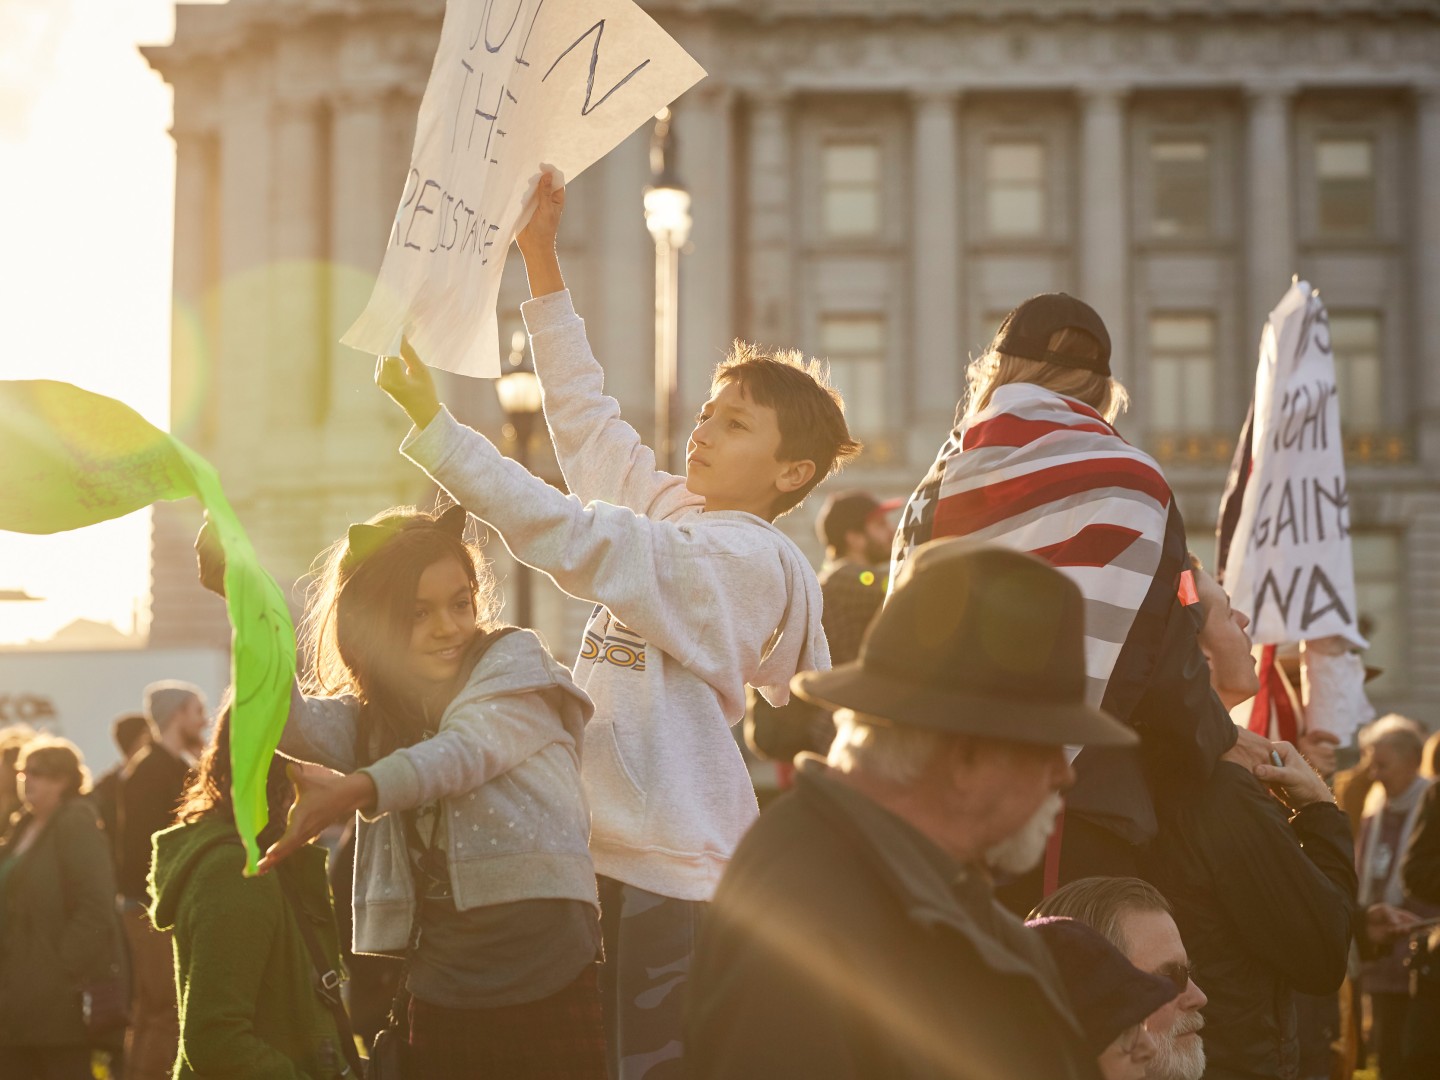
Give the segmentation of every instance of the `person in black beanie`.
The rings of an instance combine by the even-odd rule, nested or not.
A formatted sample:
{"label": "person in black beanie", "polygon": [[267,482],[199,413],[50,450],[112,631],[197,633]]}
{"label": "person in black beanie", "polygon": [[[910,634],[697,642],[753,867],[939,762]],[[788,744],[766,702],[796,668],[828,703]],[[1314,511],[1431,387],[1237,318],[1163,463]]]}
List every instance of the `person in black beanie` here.
{"label": "person in black beanie", "polygon": [[1074,919],[1065,917],[1041,917],[1025,924],[1041,936],[1056,962],[1076,1015],[1105,1080],[1146,1080],[1147,1065],[1157,1055],[1156,1037],[1144,1026],[1147,1018],[1178,996],[1179,990],[1171,980],[1139,970],[1099,932]]}

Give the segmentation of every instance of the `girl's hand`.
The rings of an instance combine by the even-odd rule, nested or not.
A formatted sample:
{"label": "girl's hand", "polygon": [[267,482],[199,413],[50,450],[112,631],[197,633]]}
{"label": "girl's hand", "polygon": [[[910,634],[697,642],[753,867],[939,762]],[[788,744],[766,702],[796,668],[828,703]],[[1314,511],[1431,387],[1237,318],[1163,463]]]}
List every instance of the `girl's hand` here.
{"label": "girl's hand", "polygon": [[287,775],[296,788],[296,797],[289,814],[286,829],[282,837],[268,849],[258,864],[258,872],[263,875],[275,867],[278,863],[313,839],[331,825],[346,820],[356,811],[373,805],[376,795],[375,785],[367,773],[359,772],[345,776],[313,764],[290,763],[287,767]]}
{"label": "girl's hand", "polygon": [[439,411],[440,404],[433,378],[427,366],[421,361],[408,340],[402,339],[401,357],[378,356],[374,379],[377,385],[393,399],[407,414],[417,428],[424,429]]}
{"label": "girl's hand", "polygon": [[224,551],[220,544],[218,533],[206,512],[201,529],[197,535],[194,546],[197,554],[198,574],[202,586],[220,596],[225,597],[224,577],[226,566],[226,560]]}
{"label": "girl's hand", "polygon": [[555,187],[555,173],[547,169],[542,173],[535,197],[535,209],[527,225],[517,236],[516,242],[527,264],[536,256],[542,257],[554,254],[559,224],[565,204],[565,189]]}

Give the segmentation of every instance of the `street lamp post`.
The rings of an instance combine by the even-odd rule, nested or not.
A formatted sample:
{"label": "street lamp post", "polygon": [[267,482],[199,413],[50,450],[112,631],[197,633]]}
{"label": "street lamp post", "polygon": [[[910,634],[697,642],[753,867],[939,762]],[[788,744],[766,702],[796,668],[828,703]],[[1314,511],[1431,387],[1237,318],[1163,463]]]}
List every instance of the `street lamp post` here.
{"label": "street lamp post", "polygon": [[[511,369],[496,381],[497,396],[507,421],[507,434],[513,440],[515,461],[528,469],[530,441],[543,404],[539,380],[532,368],[525,364],[526,341],[524,331],[516,331],[512,336],[512,348],[507,361]],[[532,617],[532,584],[530,568],[517,563],[515,620],[518,625],[529,627]]]}
{"label": "street lamp post", "polygon": [[678,354],[679,260],[691,228],[690,195],[678,179],[675,169],[676,145],[670,110],[666,107],[657,114],[651,143],[650,162],[654,183],[644,191],[645,222],[656,249],[655,314],[656,391],[654,448],[659,469],[674,472],[673,418],[678,380]]}

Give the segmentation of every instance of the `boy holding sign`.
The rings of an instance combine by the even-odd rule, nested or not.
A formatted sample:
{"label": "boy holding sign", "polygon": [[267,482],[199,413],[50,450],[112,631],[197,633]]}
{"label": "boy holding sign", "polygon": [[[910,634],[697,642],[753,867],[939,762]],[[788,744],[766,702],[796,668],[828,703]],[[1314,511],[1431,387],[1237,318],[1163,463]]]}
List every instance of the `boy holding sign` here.
{"label": "boy holding sign", "polygon": [[758,814],[753,787],[730,727],[744,716],[746,683],[756,686],[774,704],[784,704],[795,671],[829,666],[818,581],[800,550],[772,522],[860,449],[848,433],[839,396],[799,357],[740,348],[718,368],[689,440],[686,477],[656,471],[654,455],[621,419],[564,284],[554,244],[565,196],[547,173],[541,180],[534,217],[518,237],[534,299],[522,307],[544,391],[546,418],[571,495],[562,495],[453,419],[440,405],[428,369],[406,345],[403,358],[381,357],[375,378],[416,424],[401,449],[474,514],[495,527],[519,559],[547,573],[567,592],[596,602],[573,674],[597,705],[585,740],[582,773],[593,816],[591,848],[599,878],[606,963],[604,982],[613,1074],[624,1079],[669,1075],[681,1057],[682,992],[699,920],[739,839]]}

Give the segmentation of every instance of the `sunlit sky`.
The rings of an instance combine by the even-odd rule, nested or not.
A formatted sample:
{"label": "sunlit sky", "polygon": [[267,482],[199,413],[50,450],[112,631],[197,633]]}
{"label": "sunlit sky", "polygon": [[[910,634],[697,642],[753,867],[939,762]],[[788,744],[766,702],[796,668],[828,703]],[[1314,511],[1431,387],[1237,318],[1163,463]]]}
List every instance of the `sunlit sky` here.
{"label": "sunlit sky", "polygon": [[[7,339],[0,353],[0,379],[61,379],[122,400],[162,427],[168,427],[167,409],[174,151],[167,131],[171,114],[171,90],[140,56],[136,45],[168,42],[173,35],[173,0],[0,0],[0,191],[9,210],[0,251],[0,309]],[[0,593],[17,589],[45,599],[39,603],[0,601],[0,644],[45,638],[78,617],[110,622],[127,632],[148,591],[149,511],[87,529],[43,538],[0,532]]]}

